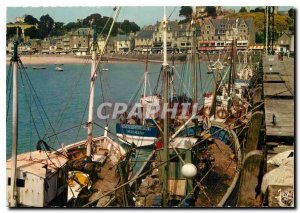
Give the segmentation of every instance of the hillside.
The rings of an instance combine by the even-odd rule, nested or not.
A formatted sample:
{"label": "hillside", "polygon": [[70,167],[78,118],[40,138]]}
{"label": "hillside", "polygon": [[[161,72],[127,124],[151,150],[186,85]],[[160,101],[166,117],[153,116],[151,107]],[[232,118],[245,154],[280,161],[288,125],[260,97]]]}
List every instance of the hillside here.
{"label": "hillside", "polygon": [[[264,21],[264,13],[260,12],[257,12],[253,13],[235,13],[225,16],[225,18],[253,18],[255,25],[255,30],[258,31],[263,31]],[[287,15],[282,15],[276,14],[275,17],[275,28],[277,32],[280,32],[288,30],[292,25],[292,19]]]}

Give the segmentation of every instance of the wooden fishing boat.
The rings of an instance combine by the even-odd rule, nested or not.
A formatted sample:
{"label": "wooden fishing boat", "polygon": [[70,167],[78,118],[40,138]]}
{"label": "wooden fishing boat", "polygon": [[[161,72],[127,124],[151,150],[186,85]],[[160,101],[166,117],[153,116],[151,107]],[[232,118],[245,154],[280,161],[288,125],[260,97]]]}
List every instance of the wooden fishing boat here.
{"label": "wooden fishing boat", "polygon": [[46,67],[39,66],[36,66],[32,67],[32,69],[46,69]]}
{"label": "wooden fishing boat", "polygon": [[[222,123],[212,122],[210,129],[204,129],[201,121],[195,134],[195,126],[192,125],[179,132],[176,136],[172,137],[169,146],[169,160],[168,165],[169,169],[168,176],[168,207],[189,207],[193,206],[200,207],[220,207],[230,205],[228,199],[236,185],[238,180],[241,163],[241,152],[239,142],[235,133]],[[161,190],[165,173],[163,165],[164,161],[162,144],[157,143],[156,148],[149,156],[143,165],[133,178],[140,176],[144,177],[130,185],[135,194],[135,205],[138,207],[159,207],[163,206],[163,195]],[[197,172],[194,178],[188,178],[183,175],[183,166],[191,163],[196,165]]]}

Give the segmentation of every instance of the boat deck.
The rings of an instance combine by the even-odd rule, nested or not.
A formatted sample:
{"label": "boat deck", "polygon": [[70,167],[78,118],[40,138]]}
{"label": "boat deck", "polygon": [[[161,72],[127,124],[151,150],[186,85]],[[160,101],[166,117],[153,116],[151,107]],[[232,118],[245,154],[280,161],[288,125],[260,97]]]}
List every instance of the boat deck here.
{"label": "boat deck", "polygon": [[198,197],[196,201],[195,206],[200,207],[212,207],[216,206],[220,201],[226,192],[233,180],[236,172],[237,164],[236,157],[233,153],[231,148],[223,142],[219,140],[215,140],[215,143],[210,145],[208,150],[212,155],[215,159],[213,166],[210,172],[207,172],[207,176],[203,175],[200,180],[203,178],[201,185],[202,190],[199,191]]}

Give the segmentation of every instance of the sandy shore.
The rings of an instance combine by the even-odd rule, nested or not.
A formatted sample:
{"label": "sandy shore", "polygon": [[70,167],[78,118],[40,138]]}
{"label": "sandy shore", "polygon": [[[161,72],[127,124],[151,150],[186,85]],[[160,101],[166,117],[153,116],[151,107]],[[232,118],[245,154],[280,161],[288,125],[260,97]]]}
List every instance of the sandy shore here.
{"label": "sandy shore", "polygon": [[[69,56],[35,56],[37,55],[31,56],[24,55],[20,57],[24,65],[43,64],[80,64],[89,63],[90,61],[90,59],[86,59],[85,57]],[[109,64],[116,63],[143,63],[143,61],[127,60],[110,60],[107,62],[108,61],[103,61],[103,63],[111,63]],[[6,59],[6,64],[9,64],[10,62],[10,57],[7,56]]]}

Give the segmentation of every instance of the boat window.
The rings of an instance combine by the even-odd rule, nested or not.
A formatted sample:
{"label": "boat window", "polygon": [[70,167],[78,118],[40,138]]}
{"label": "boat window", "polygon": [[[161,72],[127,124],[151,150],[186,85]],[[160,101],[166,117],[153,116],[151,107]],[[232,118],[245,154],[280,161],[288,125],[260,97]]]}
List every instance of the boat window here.
{"label": "boat window", "polygon": [[[19,187],[25,187],[25,180],[21,179],[17,179],[16,182],[16,186]],[[11,179],[9,176],[8,181],[8,186],[12,185],[11,184]]]}

